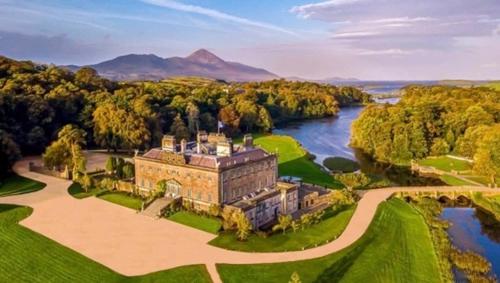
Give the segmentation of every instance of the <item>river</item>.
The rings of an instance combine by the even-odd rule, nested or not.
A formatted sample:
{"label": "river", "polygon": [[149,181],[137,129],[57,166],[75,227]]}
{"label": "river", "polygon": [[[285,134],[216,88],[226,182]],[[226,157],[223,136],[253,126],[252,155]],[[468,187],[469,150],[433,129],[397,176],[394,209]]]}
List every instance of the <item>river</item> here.
{"label": "river", "polygon": [[[489,215],[481,210],[474,208],[452,207],[443,208],[441,218],[451,222],[451,227],[447,230],[453,244],[460,249],[473,251],[485,257],[492,265],[492,272],[498,278],[500,278],[500,224]],[[459,272],[455,271],[458,281],[463,275]]]}

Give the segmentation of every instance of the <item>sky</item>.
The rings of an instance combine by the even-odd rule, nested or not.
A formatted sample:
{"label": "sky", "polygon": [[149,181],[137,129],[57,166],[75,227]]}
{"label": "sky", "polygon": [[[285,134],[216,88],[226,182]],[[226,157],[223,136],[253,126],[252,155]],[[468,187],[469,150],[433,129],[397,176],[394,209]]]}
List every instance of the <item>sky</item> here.
{"label": "sky", "polygon": [[155,54],[162,57],[185,56],[200,48],[205,48],[224,59],[263,68],[284,77],[295,76],[310,79],[338,77],[374,80],[500,79],[500,0],[266,0],[31,0],[0,0],[0,54],[11,58],[31,60],[42,63],[86,65],[96,63],[126,54]]}

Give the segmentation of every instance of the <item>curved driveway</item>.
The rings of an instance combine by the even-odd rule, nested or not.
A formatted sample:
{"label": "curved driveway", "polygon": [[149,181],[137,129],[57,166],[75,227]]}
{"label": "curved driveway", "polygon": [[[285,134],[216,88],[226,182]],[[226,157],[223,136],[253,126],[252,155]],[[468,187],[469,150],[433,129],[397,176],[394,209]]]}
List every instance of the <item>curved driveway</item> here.
{"label": "curved driveway", "polygon": [[[10,203],[33,207],[34,211],[31,216],[23,220],[20,224],[52,239],[120,273],[131,276],[148,273],[184,265],[205,264],[215,282],[220,281],[215,267],[215,263],[247,264],[292,261],[321,257],[340,250],[350,245],[360,238],[368,227],[375,214],[378,205],[396,192],[410,190],[406,187],[374,190],[364,193],[350,222],[339,238],[327,244],[303,251],[271,253],[251,253],[226,250],[206,244],[216,236],[170,221],[161,221],[138,214],[133,210],[92,197],[80,200],[74,198],[67,193],[70,181],[60,179],[27,171],[29,158],[15,164],[14,171],[21,175],[47,184],[44,189],[30,194],[20,195],[0,198],[0,203]],[[466,191],[483,191],[492,189],[472,187]],[[440,190],[456,191],[458,189],[451,187]],[[436,191],[435,188],[418,189],[422,190]]]}

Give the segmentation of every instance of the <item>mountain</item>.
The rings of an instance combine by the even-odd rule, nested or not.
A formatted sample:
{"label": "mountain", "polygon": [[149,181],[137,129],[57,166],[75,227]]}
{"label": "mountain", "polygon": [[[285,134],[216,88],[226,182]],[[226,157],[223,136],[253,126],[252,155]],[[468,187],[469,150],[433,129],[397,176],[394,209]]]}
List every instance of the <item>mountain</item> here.
{"label": "mountain", "polygon": [[[116,57],[118,58],[87,66],[94,69],[102,76],[114,80],[122,81],[145,80],[160,80],[171,77],[182,76],[191,76],[204,77],[229,81],[259,81],[270,80],[279,78],[278,76],[266,70],[253,67],[234,62],[225,61],[212,53],[204,49],[200,49],[186,57],[180,57],[162,58],[152,54],[146,55],[132,54]],[[65,67],[73,71],[78,70],[81,66],[69,65]]]}

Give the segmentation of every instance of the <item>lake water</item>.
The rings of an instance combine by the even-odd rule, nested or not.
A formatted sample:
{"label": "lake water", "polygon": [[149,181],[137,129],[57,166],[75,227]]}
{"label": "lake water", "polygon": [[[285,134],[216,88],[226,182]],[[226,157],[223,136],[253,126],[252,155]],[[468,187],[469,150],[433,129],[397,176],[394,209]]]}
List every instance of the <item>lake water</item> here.
{"label": "lake water", "polygon": [[453,207],[451,208],[444,208],[442,213],[441,218],[451,222],[451,226],[448,230],[452,243],[460,249],[473,251],[485,257],[492,265],[492,272],[500,279],[500,224],[486,213],[474,208],[467,208]]}

